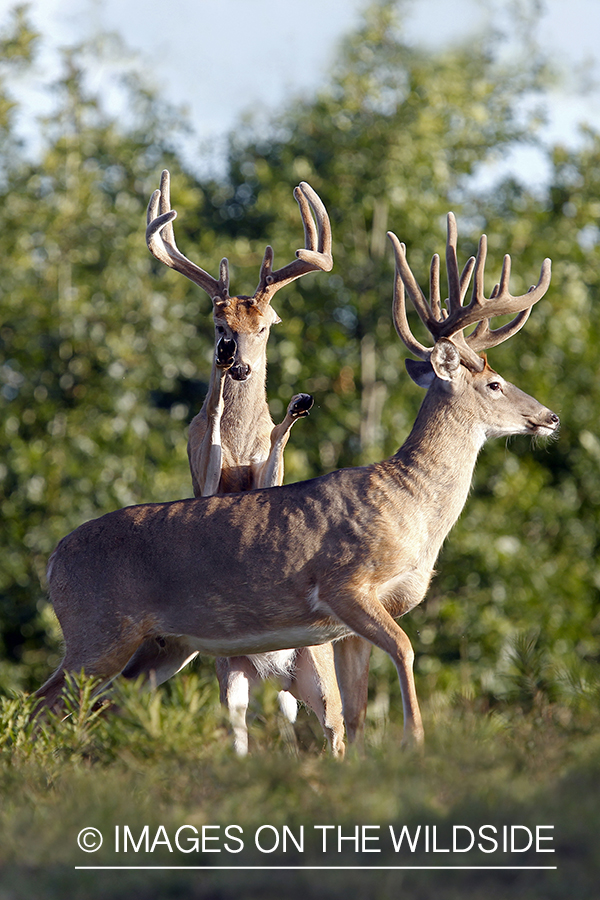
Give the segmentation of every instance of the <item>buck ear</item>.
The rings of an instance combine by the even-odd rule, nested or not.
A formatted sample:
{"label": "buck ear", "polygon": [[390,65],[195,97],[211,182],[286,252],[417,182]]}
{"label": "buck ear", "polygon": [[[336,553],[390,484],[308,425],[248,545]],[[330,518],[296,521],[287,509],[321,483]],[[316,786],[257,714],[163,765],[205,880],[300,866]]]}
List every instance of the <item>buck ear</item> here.
{"label": "buck ear", "polygon": [[430,362],[435,375],[442,380],[449,382],[453,380],[460,366],[460,352],[454,343],[448,339],[442,338],[435,345],[430,356]]}
{"label": "buck ear", "polygon": [[435,372],[429,362],[420,362],[410,359],[405,359],[405,365],[408,373],[412,380],[419,386],[427,390],[435,378]]}

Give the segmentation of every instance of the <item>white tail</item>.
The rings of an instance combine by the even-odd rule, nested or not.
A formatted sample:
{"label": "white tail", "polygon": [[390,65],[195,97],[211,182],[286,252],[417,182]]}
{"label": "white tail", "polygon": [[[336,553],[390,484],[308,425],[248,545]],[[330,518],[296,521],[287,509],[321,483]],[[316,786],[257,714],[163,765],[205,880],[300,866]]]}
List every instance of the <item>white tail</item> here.
{"label": "white tail", "polygon": [[[293,192],[300,206],[307,246],[310,260],[293,263],[272,274],[270,267],[273,252],[268,248],[260,273],[259,286],[253,297],[229,295],[227,259],[221,262],[221,280],[214,280],[177,251],[172,223],[175,213],[170,207],[169,172],[162,172],[160,190],[153,193],[148,210],[147,240],[151,253],[207,290],[212,299],[215,328],[215,352],[207,396],[201,410],[190,425],[188,451],[195,497],[281,485],[284,471],[283,453],[293,424],[307,414],[313,402],[309,394],[297,394],[291,399],[283,422],[275,427],[270,415],[266,394],[267,342],[272,324],[281,321],[269,303],[275,291],[294,278],[319,269],[327,271],[332,268],[330,223],[323,203],[311,187],[304,182]],[[273,675],[280,681],[279,704],[283,715],[293,724],[297,713],[296,697],[315,711],[331,748],[336,756],[344,755],[344,726],[331,644],[287,650],[249,657],[217,658],[217,670],[222,700],[228,708],[234,732],[234,747],[241,756],[248,752],[248,735],[246,719],[251,684]],[[142,674],[160,685],[198,653],[183,637],[161,636],[143,643],[124,670],[125,677],[134,678]],[[316,229],[310,211],[316,215]]]}
{"label": "white tail", "polygon": [[[354,634],[387,652],[397,666],[403,699],[405,737],[419,743],[424,736],[412,670],[414,653],[407,635],[395,621],[423,600],[439,549],[466,501],[477,456],[487,438],[514,434],[551,435],[558,429],[559,417],[495,373],[474,351],[513,334],[519,322],[498,332],[489,331],[487,319],[508,310],[520,315],[540,298],[549,281],[549,260],[544,265],[539,286],[521,298],[511,298],[507,291],[508,263],[498,289],[485,301],[482,288],[485,241],[462,279],[456,275],[456,227],[450,215],[448,245],[450,295],[447,314],[440,308],[437,258],[433,258],[430,303],[425,300],[407,266],[403,245],[391,234],[397,264],[394,317],[400,336],[422,359],[409,365],[409,373],[427,392],[409,438],[394,456],[378,464],[337,471],[310,481],[246,493],[125,508],[84,524],[61,541],[51,557],[48,574],[51,597],[65,637],[66,653],[62,665],[37,693],[50,706],[58,702],[66,671],[84,671],[108,681],[121,671],[144,640],[163,635],[182,636],[196,651],[224,657],[333,642],[344,712],[349,692],[343,637]],[[423,347],[410,333],[404,308],[404,285],[433,336],[433,348]],[[472,267],[476,270],[474,298],[469,306],[462,305]],[[475,322],[474,309],[479,317],[475,338],[462,336],[467,322]]]}

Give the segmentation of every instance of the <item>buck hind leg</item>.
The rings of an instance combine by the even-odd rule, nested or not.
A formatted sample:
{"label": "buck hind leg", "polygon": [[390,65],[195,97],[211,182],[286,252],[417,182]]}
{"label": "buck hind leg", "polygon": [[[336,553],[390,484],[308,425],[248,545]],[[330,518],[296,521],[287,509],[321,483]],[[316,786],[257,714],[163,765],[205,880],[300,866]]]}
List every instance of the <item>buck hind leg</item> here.
{"label": "buck hind leg", "polygon": [[[251,657],[216,658],[216,670],[220,688],[220,701],[227,709],[233,733],[235,751],[240,757],[248,754],[248,746],[247,714],[251,687],[271,675],[277,675],[287,682],[290,677],[277,672],[276,663],[272,664],[270,653]],[[295,723],[297,716],[297,701],[290,691],[283,689],[278,692],[278,701],[281,713],[290,726]],[[292,740],[293,733],[285,736],[287,740]],[[259,666],[264,657],[264,666]]]}
{"label": "buck hind leg", "polygon": [[246,717],[249,704],[249,680],[244,672],[237,670],[231,673],[227,690],[227,704],[234,737],[234,750],[240,757],[248,754],[248,731]]}
{"label": "buck hind leg", "polygon": [[329,746],[334,756],[342,759],[345,753],[344,734],[344,722],[342,712],[342,705],[335,672],[333,647],[330,643],[316,646],[300,648],[296,652],[294,670],[291,679],[290,687],[297,697],[315,713],[322,727]]}
{"label": "buck hind leg", "polygon": [[139,638],[134,638],[118,644],[105,652],[101,651],[94,653],[90,647],[78,648],[73,651],[68,648],[65,656],[59,667],[43,685],[36,691],[35,696],[41,699],[37,711],[47,708],[56,709],[61,706],[61,697],[65,683],[67,673],[79,674],[82,670],[86,676],[97,676],[101,680],[95,692],[96,694],[119,674],[135,652],[140,642]]}
{"label": "buck hind leg", "polygon": [[278,692],[278,703],[282,714],[291,725],[294,725],[297,719],[298,707],[297,701],[293,694],[289,691],[283,689]]}
{"label": "buck hind leg", "polygon": [[362,744],[364,736],[364,727],[368,698],[368,680],[369,666],[372,644],[358,635],[354,635],[336,642],[334,654],[335,658],[335,667],[341,699],[344,721],[349,744],[357,743]]}
{"label": "buck hind leg", "polygon": [[238,657],[226,658],[218,657],[215,662],[217,677],[219,682],[221,703],[227,708],[229,717],[233,732],[234,751],[240,756],[245,756],[248,752],[248,732],[246,719],[249,701],[251,683],[256,680],[256,675],[251,662],[247,657]]}
{"label": "buck hind leg", "polygon": [[63,667],[65,660],[59,667],[41,687],[36,691],[34,696],[39,698],[40,702],[36,708],[36,713],[45,708],[52,709],[57,708],[65,683],[65,677],[67,669]]}
{"label": "buck hind leg", "polygon": [[[54,708],[59,706],[66,673],[83,674],[99,679],[98,691],[120,674],[139,647],[153,630],[155,623],[153,616],[111,615],[110,593],[105,597],[97,597],[94,603],[81,603],[69,584],[59,590],[53,589],[51,573],[51,596],[55,611],[63,632],[65,647],[65,656],[59,667],[37,692],[36,696],[42,698],[42,707]],[[54,575],[55,580],[60,583],[60,576]]]}

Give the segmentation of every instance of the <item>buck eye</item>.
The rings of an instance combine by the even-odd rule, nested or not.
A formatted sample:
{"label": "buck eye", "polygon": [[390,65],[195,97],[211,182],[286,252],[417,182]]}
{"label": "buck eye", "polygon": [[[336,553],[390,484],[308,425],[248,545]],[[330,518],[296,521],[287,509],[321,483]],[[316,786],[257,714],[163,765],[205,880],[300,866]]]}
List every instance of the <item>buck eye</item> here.
{"label": "buck eye", "polygon": [[492,382],[487,385],[488,389],[494,393],[498,393],[502,391],[502,385],[498,382]]}

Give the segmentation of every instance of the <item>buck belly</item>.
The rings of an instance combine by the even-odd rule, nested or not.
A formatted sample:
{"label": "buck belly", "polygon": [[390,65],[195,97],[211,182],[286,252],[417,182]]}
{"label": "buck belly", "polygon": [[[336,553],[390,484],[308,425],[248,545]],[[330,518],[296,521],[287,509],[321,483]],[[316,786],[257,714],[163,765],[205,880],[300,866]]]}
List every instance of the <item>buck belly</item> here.
{"label": "buck belly", "polygon": [[216,656],[234,656],[247,655],[291,648],[318,645],[339,639],[353,633],[342,623],[331,621],[329,623],[306,626],[295,626],[263,631],[256,633],[232,634],[214,637],[189,636],[188,641],[191,647],[200,653]]}

